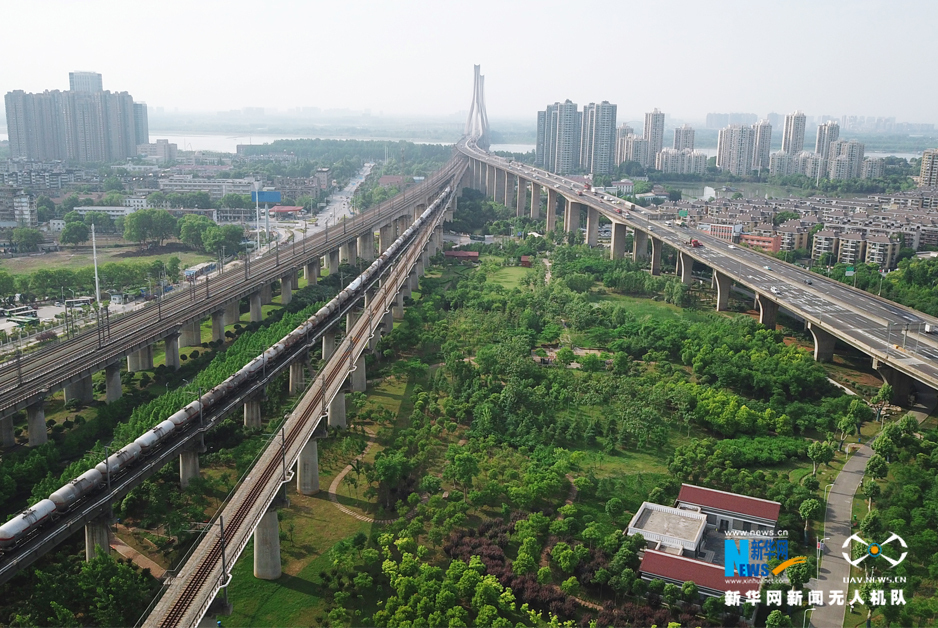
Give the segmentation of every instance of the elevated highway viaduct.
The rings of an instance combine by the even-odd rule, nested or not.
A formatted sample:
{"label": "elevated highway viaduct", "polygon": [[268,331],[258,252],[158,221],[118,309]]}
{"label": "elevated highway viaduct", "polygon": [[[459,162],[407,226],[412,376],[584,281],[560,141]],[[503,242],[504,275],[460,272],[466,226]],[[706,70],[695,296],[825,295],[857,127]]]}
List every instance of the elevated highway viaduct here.
{"label": "elevated highway viaduct", "polygon": [[[711,267],[717,291],[717,310],[725,310],[733,282],[755,293],[762,323],[774,329],[780,306],[804,320],[814,339],[816,360],[831,361],[836,340],[857,348],[872,357],[874,367],[894,388],[896,399],[904,404],[916,381],[938,390],[938,340],[924,332],[925,324],[938,325],[937,319],[787,263],[696,230],[666,225],[672,216],[592,191],[565,177],[491,154],[466,138],[456,148],[471,160],[460,185],[476,188],[498,202],[516,208],[517,214],[540,218],[543,200],[547,231],[560,228],[575,233],[584,225],[586,244],[596,246],[600,216],[612,222],[611,256],[624,258],[627,231],[633,234],[632,258],[648,260],[652,274],[661,274],[661,251],[665,243],[677,250],[677,277],[690,284],[694,262]],[[696,238],[703,246],[691,247],[689,239]]]}
{"label": "elevated highway viaduct", "polygon": [[[109,403],[121,396],[120,372],[125,359],[128,371],[153,369],[153,345],[165,342],[166,366],[178,369],[180,347],[201,345],[201,320],[211,317],[213,340],[224,339],[224,326],[240,320],[239,304],[242,299],[249,301],[251,321],[261,321],[263,304],[270,302],[272,282],[281,281],[281,303],[288,304],[302,271],[310,283],[316,282],[323,265],[332,273],[337,272],[340,261],[371,261],[403,232],[428,206],[451,178],[452,167],[465,159],[456,152],[448,164],[421,183],[371,210],[302,240],[238,264],[230,264],[221,275],[202,279],[188,289],[174,291],[146,307],[100,325],[96,329],[9,360],[0,365],[0,441],[5,448],[15,445],[12,413],[26,409],[29,446],[38,446],[48,440],[43,401],[53,392],[64,388],[66,399],[92,400],[91,375],[103,369],[106,374],[106,398]],[[246,420],[254,420],[255,407],[246,410]]]}

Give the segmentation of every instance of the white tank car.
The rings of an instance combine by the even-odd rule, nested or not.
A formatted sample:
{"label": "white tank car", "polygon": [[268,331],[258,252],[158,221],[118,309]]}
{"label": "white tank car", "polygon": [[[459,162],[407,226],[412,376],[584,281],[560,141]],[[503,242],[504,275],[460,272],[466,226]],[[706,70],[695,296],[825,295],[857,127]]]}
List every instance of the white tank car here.
{"label": "white tank car", "polygon": [[141,457],[141,446],[135,442],[132,442],[108,458],[106,462],[99,463],[95,468],[104,476],[106,476],[109,468],[111,474],[115,474]]}
{"label": "white tank car", "polygon": [[[190,412],[190,406],[194,404],[189,404],[181,410],[171,415],[167,420],[172,422],[175,426],[180,427],[186,425],[191,419],[193,415]],[[195,410],[194,414],[198,415],[198,410]]]}
{"label": "white tank car", "polygon": [[49,499],[44,499],[22,513],[18,515],[0,527],[0,547],[7,548],[12,546],[31,531],[42,525],[56,510],[55,504]]}
{"label": "white tank car", "polygon": [[94,467],[62,487],[50,495],[49,499],[55,504],[58,511],[63,512],[67,511],[77,500],[86,495],[102,483],[103,479],[102,473]]}
{"label": "white tank car", "polygon": [[137,438],[134,442],[139,445],[144,455],[157,446],[175,430],[175,424],[169,420],[165,420],[141,436]]}

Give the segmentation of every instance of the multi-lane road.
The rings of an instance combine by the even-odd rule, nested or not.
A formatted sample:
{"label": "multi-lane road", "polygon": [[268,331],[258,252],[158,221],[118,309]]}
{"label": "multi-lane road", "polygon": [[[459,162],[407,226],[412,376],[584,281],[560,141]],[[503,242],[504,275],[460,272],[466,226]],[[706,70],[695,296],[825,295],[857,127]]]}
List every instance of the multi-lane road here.
{"label": "multi-lane road", "polygon": [[[938,336],[924,333],[925,324],[937,325],[937,319],[760,253],[711,236],[698,230],[666,225],[654,209],[642,207],[587,190],[579,183],[528,165],[499,158],[463,140],[458,145],[459,150],[468,156],[501,169],[546,188],[551,188],[571,201],[594,208],[611,221],[625,224],[671,246],[778,304],[783,308],[819,326],[842,341],[857,347],[894,368],[938,389]],[[703,247],[689,247],[690,237],[699,240]]]}

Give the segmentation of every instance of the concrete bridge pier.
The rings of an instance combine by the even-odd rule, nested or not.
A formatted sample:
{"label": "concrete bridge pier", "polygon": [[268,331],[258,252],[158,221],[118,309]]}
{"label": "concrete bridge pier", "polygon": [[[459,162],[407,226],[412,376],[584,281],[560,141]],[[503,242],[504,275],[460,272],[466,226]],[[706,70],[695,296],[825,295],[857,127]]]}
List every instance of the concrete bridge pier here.
{"label": "concrete bridge pier", "polygon": [[297,461],[297,493],[304,495],[315,495],[320,491],[319,480],[318,453],[318,442],[316,438],[310,438],[307,443],[301,451]]}
{"label": "concrete bridge pier", "polygon": [[581,204],[565,198],[566,203],[565,222],[564,228],[566,232],[576,234],[579,232],[580,224],[580,211],[583,206]]}
{"label": "concrete bridge pier", "polygon": [[272,301],[272,287],[270,283],[267,283],[261,286],[260,292],[261,304],[270,304]]}
{"label": "concrete bridge pier", "polygon": [[318,258],[309,262],[304,265],[304,275],[307,281],[307,286],[315,285],[318,281],[320,266],[320,261]]}
{"label": "concrete bridge pier", "polygon": [[595,247],[598,243],[599,213],[597,209],[587,206],[586,242],[588,246]]}
{"label": "concrete bridge pier", "polygon": [[257,397],[254,399],[247,400],[244,405],[244,427],[251,428],[260,428],[262,425],[262,410],[261,405],[263,398],[261,397]]}
{"label": "concrete bridge pier", "polygon": [[526,210],[527,190],[526,181],[520,177],[516,176],[515,178],[517,182],[516,200],[515,204],[516,206],[516,216],[520,217],[524,215]]}
{"label": "concrete bridge pier", "polygon": [[181,329],[180,346],[187,347],[194,347],[201,346],[201,323],[199,319],[193,320],[183,324]]}
{"label": "concrete bridge pier", "polygon": [[806,326],[813,336],[815,344],[814,355],[815,360],[819,362],[832,362],[836,340],[834,336],[810,321],[808,321]]}
{"label": "concrete bridge pier", "polygon": [[389,310],[383,315],[381,323],[382,329],[382,333],[386,335],[393,330],[393,321],[394,317],[393,313]]}
{"label": "concrete bridge pier", "polygon": [[493,201],[497,201],[497,172],[495,166],[487,165],[487,172],[485,189],[486,197]]}
{"label": "concrete bridge pier", "polygon": [[127,362],[129,372],[136,372],[153,369],[153,355],[152,346],[148,345],[128,355]]}
{"label": "concrete bridge pier", "polygon": [[261,322],[263,319],[261,292],[257,292],[250,295],[249,299],[250,305],[250,322]]}
{"label": "concrete bridge pier", "polygon": [[91,562],[97,555],[98,548],[105,554],[110,554],[110,531],[109,518],[110,512],[86,523],[84,528],[85,540],[86,562]]}
{"label": "concrete bridge pier", "polygon": [[293,278],[292,273],[281,277],[281,305],[288,305],[292,300]]}
{"label": "concrete bridge pier", "polygon": [[379,247],[381,254],[393,243],[393,226],[389,224],[379,228]]}
{"label": "concrete bridge pier", "polygon": [[64,392],[65,402],[67,403],[71,401],[77,400],[84,403],[89,403],[94,400],[93,387],[91,376],[89,375],[65,386]]}
{"label": "concrete bridge pier", "polygon": [[233,325],[239,323],[240,319],[240,301],[234,301],[234,302],[227,304],[224,311],[224,325]]}
{"label": "concrete bridge pier", "polygon": [[336,346],[335,327],[327,330],[322,337],[322,360],[327,361],[334,354]]}
{"label": "concrete bridge pier", "polygon": [[663,241],[657,238],[652,237],[651,240],[652,244],[651,263],[651,274],[656,276],[661,274],[661,254],[663,246]]}
{"label": "concrete bridge pier", "polygon": [[0,439],[2,439],[2,447],[7,448],[15,446],[16,443],[15,438],[15,432],[12,415],[11,416],[7,416],[0,419]]}
{"label": "concrete bridge pier", "polygon": [[224,341],[225,337],[225,325],[224,320],[225,314],[225,310],[220,310],[211,313],[212,331],[212,342],[220,341]]}
{"label": "concrete bridge pier", "polygon": [[553,231],[556,229],[558,198],[558,193],[551,188],[547,188],[546,229],[548,231]]}
{"label": "concrete bridge pier", "polygon": [[435,241],[435,246],[437,250],[441,250],[443,247],[443,230],[442,225],[437,225],[433,231],[432,237]]}
{"label": "concrete bridge pier", "polygon": [[282,575],[278,517],[274,508],[264,514],[254,532],[254,574],[257,579],[276,580]]}
{"label": "concrete bridge pier", "polygon": [[121,370],[121,366],[120,362],[116,362],[105,366],[106,402],[111,403],[119,399],[122,395]]}
{"label": "concrete bridge pier", "polygon": [[530,218],[537,220],[540,216],[541,187],[539,184],[532,182],[531,185],[531,197]]}
{"label": "concrete bridge pier", "polygon": [[393,318],[398,319],[403,319],[404,315],[404,306],[403,302],[404,296],[404,291],[400,291],[395,295],[395,300],[392,306],[391,311]]}
{"label": "concrete bridge pier", "polygon": [[761,293],[757,293],[756,299],[760,312],[759,323],[772,330],[776,329],[777,323],[777,316],[779,307],[777,302],[772,301],[771,299]]}
{"label": "concrete bridge pier", "polygon": [[419,291],[419,276],[415,269],[410,272],[408,277],[410,290],[411,294],[416,291]]}
{"label": "concrete bridge pier", "polygon": [[374,232],[368,232],[358,237],[358,254],[361,259],[367,262],[371,262],[375,260],[374,239]]}
{"label": "concrete bridge pier", "polygon": [[353,392],[365,392],[367,387],[365,358],[363,353],[355,363],[355,368],[350,372],[351,388]]}
{"label": "concrete bridge pier", "polygon": [[633,261],[637,262],[640,260],[648,259],[648,236],[647,232],[635,230],[633,234]]}
{"label": "concrete bridge pier", "polygon": [[192,478],[200,477],[199,453],[206,449],[199,438],[196,443],[180,452],[179,463],[180,485],[182,489],[186,489]]}
{"label": "concrete bridge pier", "polygon": [[613,222],[612,226],[611,243],[611,259],[622,259],[625,257],[625,253],[627,230],[625,224]]}
{"label": "concrete bridge pier", "polygon": [[683,251],[680,251],[678,255],[677,265],[679,266],[680,270],[679,276],[682,282],[686,285],[690,285],[692,282],[692,272],[694,260],[690,255]]}
{"label": "concrete bridge pier", "polygon": [[351,331],[354,325],[356,324],[362,313],[362,311],[357,305],[349,310],[346,315],[346,336],[351,335]]}
{"label": "concrete bridge pier", "polygon": [[893,395],[892,402],[898,405],[908,405],[910,400],[909,396],[914,390],[914,380],[909,376],[882,362],[876,358],[873,358],[873,367],[893,389]]}
{"label": "concrete bridge pier", "polygon": [[304,360],[297,360],[290,364],[289,371],[289,391],[290,395],[296,395],[302,393],[305,389],[305,381]]}
{"label": "concrete bridge pier", "polygon": [[728,300],[732,285],[732,280],[728,275],[721,273],[714,269],[713,274],[714,280],[716,284],[717,298],[716,311],[725,311],[728,306]]}
{"label": "concrete bridge pier", "polygon": [[340,389],[334,399],[329,403],[328,410],[328,426],[334,428],[340,428],[345,429],[347,425],[345,397],[345,393]]}
{"label": "concrete bridge pier", "polygon": [[43,444],[48,441],[47,427],[45,423],[44,404],[44,399],[40,399],[27,407],[28,446],[35,447]]}
{"label": "concrete bridge pier", "polygon": [[338,271],[340,260],[340,253],[338,249],[333,250],[328,252],[326,256],[327,268],[329,274],[333,275],[339,272]]}
{"label": "concrete bridge pier", "polygon": [[356,265],[358,260],[358,254],[357,239],[352,239],[345,245],[347,250],[348,259],[348,263],[352,265]]}

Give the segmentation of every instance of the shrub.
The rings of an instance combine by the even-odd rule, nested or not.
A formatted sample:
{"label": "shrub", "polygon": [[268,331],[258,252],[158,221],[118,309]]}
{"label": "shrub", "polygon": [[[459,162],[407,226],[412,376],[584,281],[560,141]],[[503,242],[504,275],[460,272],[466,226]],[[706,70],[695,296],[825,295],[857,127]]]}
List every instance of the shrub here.
{"label": "shrub", "polygon": [[194,360],[198,358],[200,356],[200,352],[198,350],[194,350],[189,354],[189,358]]}

